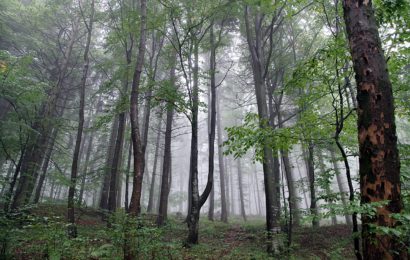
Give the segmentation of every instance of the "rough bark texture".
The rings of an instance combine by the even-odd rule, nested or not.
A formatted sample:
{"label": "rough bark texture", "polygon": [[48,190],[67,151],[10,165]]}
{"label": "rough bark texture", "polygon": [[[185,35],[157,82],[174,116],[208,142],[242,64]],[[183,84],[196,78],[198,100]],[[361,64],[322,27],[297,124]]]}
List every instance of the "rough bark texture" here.
{"label": "rough bark texture", "polygon": [[138,100],[140,83],[145,52],[146,34],[146,27],[147,9],[146,0],[141,0],[140,5],[141,8],[140,35],[138,50],[138,55],[135,69],[133,79],[131,92],[130,107],[131,129],[131,133],[133,149],[134,172],[133,181],[133,188],[129,210],[132,215],[139,215],[141,211],[141,204],[140,206],[143,176],[143,166],[142,161],[144,156],[142,148],[138,118]]}
{"label": "rough bark texture", "polygon": [[390,227],[394,228],[398,223],[389,215],[393,213],[400,213],[402,209],[400,178],[400,166],[394,117],[394,110],[392,88],[379,36],[371,0],[344,0],[343,7],[348,39],[353,62],[357,86],[358,116],[358,127],[361,204],[367,204],[373,202],[388,200],[388,204],[377,208],[375,216],[362,216],[363,259],[407,259],[408,255],[405,247],[401,245],[397,239],[391,235],[382,234],[371,231],[370,225]]}

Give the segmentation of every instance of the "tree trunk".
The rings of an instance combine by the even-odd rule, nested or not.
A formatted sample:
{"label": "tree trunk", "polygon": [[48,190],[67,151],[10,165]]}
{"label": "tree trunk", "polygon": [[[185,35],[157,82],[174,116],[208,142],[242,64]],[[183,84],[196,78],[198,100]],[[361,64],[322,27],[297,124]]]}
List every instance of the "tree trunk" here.
{"label": "tree trunk", "polygon": [[318,214],[316,196],[315,180],[314,161],[314,145],[310,140],[307,149],[306,159],[307,165],[309,185],[310,195],[310,213],[313,215],[312,224],[313,227],[319,227]]}
{"label": "tree trunk", "polygon": [[70,224],[68,227],[68,234],[69,238],[75,238],[77,235],[77,230],[75,225],[74,206],[74,198],[76,186],[78,168],[81,142],[82,138],[84,119],[85,92],[89,66],[89,58],[88,56],[90,47],[94,14],[94,0],[91,0],[91,14],[89,22],[86,26],[88,31],[86,45],[84,53],[84,65],[80,88],[80,99],[79,118],[79,122],[77,132],[75,147],[72,164],[71,170],[70,187],[69,185],[68,199],[67,210],[68,220]]}
{"label": "tree trunk", "polygon": [[[246,36],[249,49],[251,55],[253,76],[255,88],[255,92],[257,101],[258,113],[260,120],[260,127],[263,128],[269,127],[266,123],[269,119],[266,96],[266,87],[264,83],[264,65],[261,59],[263,54],[262,47],[262,42],[261,13],[256,10],[255,19],[255,37],[252,36],[249,20],[248,8],[246,5],[245,10],[245,16]],[[273,234],[279,231],[278,225],[280,213],[278,206],[280,203],[280,197],[278,198],[275,186],[277,183],[274,176],[273,168],[273,153],[271,148],[265,145],[263,149],[263,167],[266,204],[266,213],[267,245],[267,250],[269,253],[273,253],[278,250],[278,245],[273,240]]]}
{"label": "tree trunk", "polygon": [[140,36],[138,50],[138,55],[135,69],[132,84],[130,104],[131,133],[133,148],[134,169],[133,184],[133,188],[129,210],[132,215],[139,215],[141,211],[141,204],[140,206],[143,176],[143,163],[144,157],[141,139],[138,118],[138,100],[140,83],[145,52],[146,34],[146,29],[147,9],[146,0],[141,0],[140,3],[141,9],[140,32]]}
{"label": "tree trunk", "polygon": [[242,166],[239,158],[235,160],[237,161],[238,182],[239,192],[240,205],[241,215],[244,221],[247,221],[245,210],[244,196],[242,178]]}
{"label": "tree trunk", "polygon": [[407,248],[397,240],[398,238],[390,234],[379,234],[371,231],[371,225],[395,228],[399,223],[389,214],[401,212],[403,207],[401,196],[400,169],[400,163],[397,144],[392,87],[387,69],[372,5],[372,1],[344,0],[343,5],[345,22],[354,68],[357,87],[359,152],[361,204],[389,200],[388,204],[377,208],[375,216],[362,215],[363,259],[370,259],[408,259]]}
{"label": "tree trunk", "polygon": [[150,213],[152,213],[154,208],[154,202],[155,186],[157,171],[157,167],[159,155],[160,144],[162,129],[162,112],[160,112],[160,114],[158,118],[158,125],[157,129],[158,129],[155,148],[154,159],[151,182],[149,193],[149,198],[147,210]]}
{"label": "tree trunk", "polygon": [[221,221],[227,223],[228,221],[227,202],[225,186],[229,186],[225,184],[225,169],[223,153],[223,149],[222,144],[223,146],[222,128],[221,115],[222,111],[220,107],[220,99],[221,93],[219,90],[218,97],[216,97],[217,107],[217,126],[218,150],[219,172],[220,180],[221,202]]}
{"label": "tree trunk", "polygon": [[191,144],[190,167],[190,175],[189,179],[190,183],[190,188],[188,196],[190,197],[190,206],[188,212],[187,221],[188,229],[189,229],[188,233],[187,244],[198,244],[198,226],[200,210],[200,200],[198,180],[198,121],[199,99],[199,95],[198,76],[199,64],[198,43],[194,43],[194,55],[193,78],[192,100],[191,123]]}
{"label": "tree trunk", "polygon": [[118,116],[115,116],[112,125],[109,142],[108,149],[107,157],[106,159],[102,185],[99,206],[100,209],[108,210],[108,201],[110,185],[111,173],[111,168],[114,155],[114,149],[116,138],[116,136],[118,132],[119,120]]}
{"label": "tree trunk", "polygon": [[[173,104],[169,103],[167,105],[166,123],[165,138],[165,143],[163,161],[163,167],[161,187],[159,206],[159,211],[157,219],[157,225],[162,226],[167,219],[168,203],[168,198],[170,190],[170,182],[169,180],[171,176],[171,150],[172,132],[172,128],[174,109]],[[175,61],[174,61],[171,68],[170,77],[171,83],[176,93],[175,80]]]}
{"label": "tree trunk", "polygon": [[128,213],[129,211],[129,179],[131,162],[132,150],[132,144],[133,143],[129,142],[128,155],[126,172],[125,187],[125,198],[124,207],[126,212]]}

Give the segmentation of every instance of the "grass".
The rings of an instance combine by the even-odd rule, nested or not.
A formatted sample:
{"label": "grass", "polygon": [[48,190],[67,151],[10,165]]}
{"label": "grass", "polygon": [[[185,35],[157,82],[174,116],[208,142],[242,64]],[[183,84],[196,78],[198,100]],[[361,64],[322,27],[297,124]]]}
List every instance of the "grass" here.
{"label": "grass", "polygon": [[154,224],[155,217],[148,215],[143,215],[138,222],[134,221],[132,225],[127,224],[126,215],[122,212],[118,212],[111,220],[113,224],[109,229],[102,219],[101,213],[91,209],[77,209],[78,238],[69,241],[66,234],[65,205],[44,204],[30,210],[30,212],[20,217],[20,226],[15,225],[17,219],[2,219],[5,224],[1,226],[3,254],[0,259],[123,259],[124,235],[127,228],[133,238],[131,242],[138,259],[283,259],[354,259],[348,226],[342,225],[313,229],[309,227],[300,227],[295,229],[294,242],[290,250],[290,254],[285,256],[270,257],[265,251],[265,224],[263,218],[250,218],[246,223],[233,217],[228,224],[217,221],[210,221],[204,218],[200,219],[200,243],[189,248],[182,247],[187,234],[187,228],[181,219],[171,215],[165,227],[157,228]]}

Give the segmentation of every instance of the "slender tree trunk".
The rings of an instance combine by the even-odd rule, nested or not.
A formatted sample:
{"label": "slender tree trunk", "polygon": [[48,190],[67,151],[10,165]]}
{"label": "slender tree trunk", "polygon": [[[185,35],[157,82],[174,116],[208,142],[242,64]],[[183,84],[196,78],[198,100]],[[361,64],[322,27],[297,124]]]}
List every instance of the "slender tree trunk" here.
{"label": "slender tree trunk", "polygon": [[131,162],[132,150],[132,144],[133,143],[129,142],[128,155],[126,172],[125,187],[125,200],[124,205],[126,213],[127,212],[129,212],[129,179]]}
{"label": "slender tree trunk", "polygon": [[199,67],[198,43],[194,43],[194,55],[193,78],[192,103],[191,120],[191,145],[190,168],[190,190],[188,196],[190,196],[190,206],[188,212],[187,221],[188,229],[189,229],[188,233],[187,244],[198,244],[198,226],[200,210],[200,200],[198,178],[198,121],[199,99],[198,73]]}
{"label": "slender tree trunk", "polygon": [[226,193],[226,188],[225,179],[226,178],[225,173],[225,169],[223,153],[223,149],[222,144],[223,146],[222,128],[221,115],[222,111],[220,107],[220,101],[221,93],[219,90],[218,97],[216,97],[217,111],[217,126],[218,150],[219,172],[220,181],[221,201],[221,221],[225,222],[226,224],[228,221],[227,202]]}
{"label": "slender tree trunk", "polygon": [[245,209],[244,196],[243,188],[242,173],[242,166],[240,160],[241,159],[236,159],[237,163],[238,181],[239,193],[240,205],[241,215],[244,221],[247,221]]}
{"label": "slender tree trunk", "polygon": [[313,215],[312,224],[313,227],[319,227],[318,214],[316,196],[315,180],[314,163],[314,144],[310,141],[307,148],[307,155],[305,156],[307,161],[308,178],[309,182],[310,198],[310,213]]}
{"label": "slender tree trunk", "polygon": [[149,193],[149,197],[147,211],[152,214],[154,207],[154,202],[155,186],[157,171],[157,167],[159,155],[160,144],[162,129],[162,112],[160,112],[160,114],[158,118],[158,128],[157,126],[158,131],[157,133],[155,149],[153,166],[152,175]]}
{"label": "slender tree trunk", "polygon": [[77,230],[75,225],[74,208],[74,198],[76,186],[78,168],[79,160],[79,155],[82,138],[84,121],[85,94],[87,75],[88,77],[89,61],[89,51],[90,47],[92,30],[94,15],[94,0],[91,0],[91,14],[89,22],[86,26],[88,31],[87,37],[87,41],[84,53],[84,65],[80,88],[80,97],[79,120],[76,141],[71,170],[70,186],[69,186],[67,210],[68,220],[70,224],[68,227],[68,234],[69,238],[75,238],[77,235]]}
{"label": "slender tree trunk", "polygon": [[[168,198],[170,190],[171,166],[171,150],[172,132],[172,128],[174,109],[173,104],[169,103],[167,105],[166,125],[165,136],[165,143],[163,161],[163,167],[161,187],[159,206],[159,213],[157,219],[157,225],[162,226],[167,219],[168,203]],[[170,77],[173,87],[176,93],[175,80],[175,61],[174,61],[171,68]]]}
{"label": "slender tree trunk", "polygon": [[[225,156],[224,161],[225,168],[224,168],[226,188],[226,205],[227,217],[231,214],[232,214],[231,208],[230,191],[230,177],[228,169],[228,158],[226,157]],[[218,141],[219,143],[219,139],[218,137]],[[221,145],[220,143],[219,145]],[[218,121],[219,123],[219,120]]]}
{"label": "slender tree trunk", "polygon": [[133,184],[133,188],[129,210],[132,215],[139,215],[141,211],[141,204],[140,206],[143,176],[143,167],[144,165],[142,161],[144,160],[143,145],[141,141],[138,117],[138,100],[142,69],[144,62],[146,35],[147,4],[145,0],[141,0],[140,3],[141,8],[140,35],[138,50],[138,55],[135,69],[132,84],[130,104],[131,133],[133,148],[134,169]]}

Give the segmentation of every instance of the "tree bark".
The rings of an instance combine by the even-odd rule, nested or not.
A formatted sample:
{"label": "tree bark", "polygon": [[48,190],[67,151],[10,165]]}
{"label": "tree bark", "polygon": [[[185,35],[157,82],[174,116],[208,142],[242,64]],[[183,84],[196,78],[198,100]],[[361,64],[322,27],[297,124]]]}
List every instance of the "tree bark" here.
{"label": "tree bark", "polygon": [[389,214],[401,212],[403,207],[401,196],[400,165],[397,143],[392,88],[382,48],[371,0],[366,1],[352,0],[343,0],[344,17],[354,68],[357,86],[358,116],[358,127],[361,204],[388,200],[388,204],[377,208],[375,216],[362,215],[363,259],[370,259],[382,258],[387,259],[408,259],[407,249],[399,242],[397,237],[387,234],[382,234],[371,231],[371,225],[395,228],[399,223]]}
{"label": "tree bark", "polygon": [[141,0],[140,3],[141,10],[140,21],[140,36],[138,50],[138,54],[132,84],[130,103],[131,133],[133,149],[134,169],[133,184],[133,188],[129,210],[132,215],[139,215],[141,211],[141,204],[140,206],[143,176],[143,164],[144,156],[142,148],[143,145],[141,139],[138,118],[138,100],[142,69],[144,62],[146,35],[147,4],[145,0]]}

